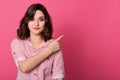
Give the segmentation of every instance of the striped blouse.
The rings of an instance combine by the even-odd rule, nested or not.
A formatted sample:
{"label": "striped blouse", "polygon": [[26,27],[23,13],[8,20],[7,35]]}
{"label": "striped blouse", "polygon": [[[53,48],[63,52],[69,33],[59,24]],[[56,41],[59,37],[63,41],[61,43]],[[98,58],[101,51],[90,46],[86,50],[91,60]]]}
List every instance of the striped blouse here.
{"label": "striped blouse", "polygon": [[46,42],[42,42],[40,45],[40,47],[36,49],[34,48],[33,48],[32,44],[29,39],[24,40],[14,39],[13,41],[12,39],[11,45],[11,49],[14,61],[17,67],[18,71],[17,78],[16,80],[51,80],[59,78],[64,78],[64,64],[62,52],[61,50],[53,54],[47,58],[37,67],[31,71],[27,73],[24,73],[19,70],[18,65],[18,61],[21,61],[27,59],[27,58],[37,54],[38,52],[40,53],[47,45],[50,41],[50,40]]}

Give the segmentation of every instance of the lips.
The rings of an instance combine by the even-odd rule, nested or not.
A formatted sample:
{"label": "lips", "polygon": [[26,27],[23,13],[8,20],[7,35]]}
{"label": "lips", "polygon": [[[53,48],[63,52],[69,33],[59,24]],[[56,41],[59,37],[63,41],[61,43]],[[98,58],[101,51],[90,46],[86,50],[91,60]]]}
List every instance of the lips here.
{"label": "lips", "polygon": [[35,30],[39,30],[41,28],[36,27],[38,28],[32,28]]}

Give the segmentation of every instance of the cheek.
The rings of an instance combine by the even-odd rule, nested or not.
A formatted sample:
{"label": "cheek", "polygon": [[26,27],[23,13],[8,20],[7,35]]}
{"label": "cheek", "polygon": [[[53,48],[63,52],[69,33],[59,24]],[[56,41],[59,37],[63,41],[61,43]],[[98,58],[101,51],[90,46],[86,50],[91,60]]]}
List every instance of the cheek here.
{"label": "cheek", "polygon": [[45,26],[44,24],[41,28],[41,31],[44,31],[45,27]]}
{"label": "cheek", "polygon": [[32,26],[32,24],[30,23],[28,23],[28,29],[31,30]]}
{"label": "cheek", "polygon": [[45,27],[45,22],[43,24]]}
{"label": "cheek", "polygon": [[28,27],[32,27],[33,23],[32,22],[28,22]]}
{"label": "cheek", "polygon": [[40,22],[39,20],[40,24],[45,24],[45,20],[41,21]]}
{"label": "cheek", "polygon": [[42,28],[45,26],[45,22],[41,22],[39,23]]}

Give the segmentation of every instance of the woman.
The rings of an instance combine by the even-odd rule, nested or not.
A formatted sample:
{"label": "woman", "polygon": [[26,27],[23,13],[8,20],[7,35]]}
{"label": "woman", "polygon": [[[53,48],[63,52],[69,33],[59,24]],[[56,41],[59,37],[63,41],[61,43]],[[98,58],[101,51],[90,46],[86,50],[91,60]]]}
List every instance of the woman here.
{"label": "woman", "polygon": [[27,10],[25,14],[20,23],[19,29],[17,31],[17,38],[12,41],[11,44],[11,48],[13,57],[16,65],[18,69],[18,71],[17,80],[63,80],[64,78],[64,64],[63,59],[62,52],[60,48],[59,42],[58,42],[63,36],[58,37],[58,38],[53,40],[52,37],[52,32],[53,34],[51,19],[45,7],[41,4],[37,4],[39,3],[35,4],[32,4]]}

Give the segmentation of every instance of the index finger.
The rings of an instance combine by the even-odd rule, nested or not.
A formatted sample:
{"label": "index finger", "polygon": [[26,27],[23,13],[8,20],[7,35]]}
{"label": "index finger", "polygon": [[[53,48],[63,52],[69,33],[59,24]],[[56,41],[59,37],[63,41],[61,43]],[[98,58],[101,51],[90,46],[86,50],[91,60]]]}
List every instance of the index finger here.
{"label": "index finger", "polygon": [[60,36],[56,39],[54,40],[58,41],[65,35],[62,35]]}

